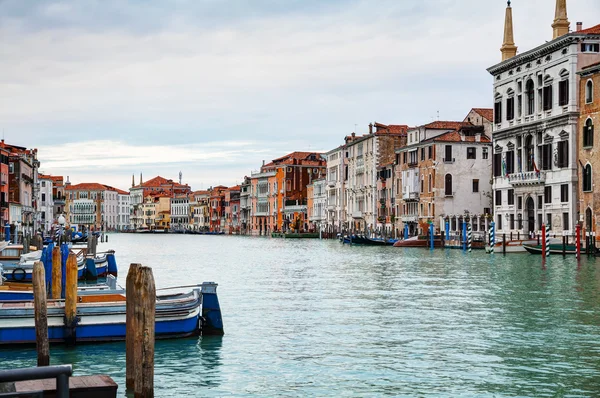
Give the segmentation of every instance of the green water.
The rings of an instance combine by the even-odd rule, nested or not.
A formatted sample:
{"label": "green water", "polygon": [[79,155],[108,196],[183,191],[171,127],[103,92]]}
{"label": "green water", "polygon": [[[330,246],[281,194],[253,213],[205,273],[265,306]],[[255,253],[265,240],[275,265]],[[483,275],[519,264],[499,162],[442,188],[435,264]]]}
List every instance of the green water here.
{"label": "green water", "polygon": [[[149,235],[114,235],[106,247],[114,247],[121,270],[120,283],[124,285],[127,263],[138,262],[152,266],[158,288],[212,280],[218,281],[226,335],[221,338],[197,338],[174,341],[160,341],[156,343],[155,377],[156,397],[282,396],[287,397],[326,396],[471,397],[587,397],[600,395],[600,274],[599,261],[583,259],[579,266],[574,258],[550,257],[543,267],[540,257],[527,254],[490,256],[480,251],[470,255],[457,251],[342,246],[338,241],[263,239],[221,236]],[[76,374],[110,374],[119,384],[119,395],[124,396],[125,344],[119,343],[80,346],[74,349],[52,347],[52,364],[73,363]],[[0,369],[35,365],[35,352],[32,348],[0,349]]]}

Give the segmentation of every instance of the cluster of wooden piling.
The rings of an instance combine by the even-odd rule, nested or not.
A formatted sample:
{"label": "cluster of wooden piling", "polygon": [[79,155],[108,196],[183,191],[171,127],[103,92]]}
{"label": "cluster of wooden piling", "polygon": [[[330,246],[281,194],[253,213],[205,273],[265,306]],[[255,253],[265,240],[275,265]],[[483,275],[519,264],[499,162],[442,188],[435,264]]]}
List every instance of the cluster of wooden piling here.
{"label": "cluster of wooden piling", "polygon": [[[126,387],[134,392],[134,397],[153,397],[155,326],[156,288],[151,268],[140,264],[132,264],[127,276],[126,291]],[[34,305],[36,336],[37,362],[38,366],[49,366],[50,360],[48,333],[47,300],[45,271],[43,263],[39,261],[34,264],[33,273]],[[70,344],[76,344],[77,310],[77,263],[76,256],[71,253],[68,257],[66,265],[65,308],[65,343]],[[55,248],[53,252],[53,268],[52,299],[61,299],[61,283],[60,248]]]}

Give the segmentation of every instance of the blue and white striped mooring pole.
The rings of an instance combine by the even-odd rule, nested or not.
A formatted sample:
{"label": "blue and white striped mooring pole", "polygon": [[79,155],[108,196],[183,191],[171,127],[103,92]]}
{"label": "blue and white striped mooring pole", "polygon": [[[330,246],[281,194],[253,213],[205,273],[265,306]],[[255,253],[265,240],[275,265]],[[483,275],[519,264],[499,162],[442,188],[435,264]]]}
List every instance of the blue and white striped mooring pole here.
{"label": "blue and white striped mooring pole", "polygon": [[495,224],[496,223],[492,222],[490,224],[489,236],[490,242],[490,254],[493,254],[494,252],[495,240]]}
{"label": "blue and white striped mooring pole", "polygon": [[472,249],[472,224],[469,222],[467,227],[468,229],[467,233],[468,247],[468,252],[471,253]]}
{"label": "blue and white striped mooring pole", "polygon": [[467,225],[466,221],[463,221],[462,228],[463,250],[464,251],[468,250],[467,249]]}

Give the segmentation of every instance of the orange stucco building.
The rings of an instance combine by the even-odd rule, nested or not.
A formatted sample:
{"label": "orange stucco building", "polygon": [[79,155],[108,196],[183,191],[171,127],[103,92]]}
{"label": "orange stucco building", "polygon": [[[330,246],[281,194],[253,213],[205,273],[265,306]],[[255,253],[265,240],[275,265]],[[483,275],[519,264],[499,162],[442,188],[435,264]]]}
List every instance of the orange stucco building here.
{"label": "orange stucco building", "polygon": [[251,186],[251,199],[250,232],[254,235],[263,235],[278,231],[288,231],[292,225],[298,225],[300,230],[308,229],[307,200],[307,186],[311,184],[313,180],[324,177],[326,172],[326,162],[320,153],[310,152],[293,152],[263,165],[259,171],[251,174],[250,180]]}

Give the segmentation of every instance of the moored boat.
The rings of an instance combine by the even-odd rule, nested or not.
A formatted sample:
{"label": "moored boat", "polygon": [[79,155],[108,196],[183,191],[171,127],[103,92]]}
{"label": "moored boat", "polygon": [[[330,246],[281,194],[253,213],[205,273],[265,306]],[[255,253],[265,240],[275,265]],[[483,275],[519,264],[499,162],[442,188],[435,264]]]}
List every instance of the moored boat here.
{"label": "moored boat", "polygon": [[[505,247],[503,247],[503,242],[501,241],[495,243],[494,248],[494,252],[519,253],[526,253],[527,251],[524,245],[537,245],[537,239],[531,239],[529,240],[510,240],[506,241]],[[488,243],[485,248],[486,252],[490,252],[490,246]]]}
{"label": "moored boat", "polygon": [[365,236],[357,235],[353,235],[351,236],[344,236],[342,242],[345,244],[349,244],[371,246],[392,246],[398,241],[396,240],[389,239],[387,240],[374,238],[370,238]]}
{"label": "moored boat", "polygon": [[[224,334],[220,308],[216,291],[217,283],[206,282],[186,292],[156,295],[155,335],[157,339],[185,337],[202,334]],[[76,342],[95,342],[125,340],[126,296],[122,290],[78,292]],[[34,344],[36,339],[33,300],[9,301],[0,302],[0,345]],[[48,300],[47,305],[48,335],[50,343],[60,343],[71,337],[64,325],[64,300]]]}
{"label": "moored boat", "polygon": [[[77,254],[78,276],[79,280],[91,279],[95,279],[109,275],[117,276],[118,270],[114,250],[110,250],[100,253],[98,253],[94,256],[85,254],[81,251]],[[22,255],[20,261],[16,263],[3,263],[0,277],[4,277],[7,281],[18,282],[31,282],[33,266],[36,261],[41,261],[45,263],[49,263],[48,268],[51,268],[52,256],[52,248],[50,248],[47,254],[42,251],[38,251]],[[68,251],[61,254],[64,256],[68,255]]]}
{"label": "moored boat", "polygon": [[[392,245],[395,247],[430,247],[431,242],[429,236],[416,236],[403,240],[399,240]],[[434,247],[439,248],[443,247],[442,241],[440,235],[434,235]]]}
{"label": "moored boat", "polygon": [[[531,245],[525,244],[523,246],[528,253],[541,255],[543,250],[542,245]],[[549,249],[551,254],[561,254],[562,256],[563,250],[563,244],[549,244]],[[576,254],[576,246],[571,244],[565,246],[565,254],[573,255]],[[582,247],[580,251],[585,251]]]}

